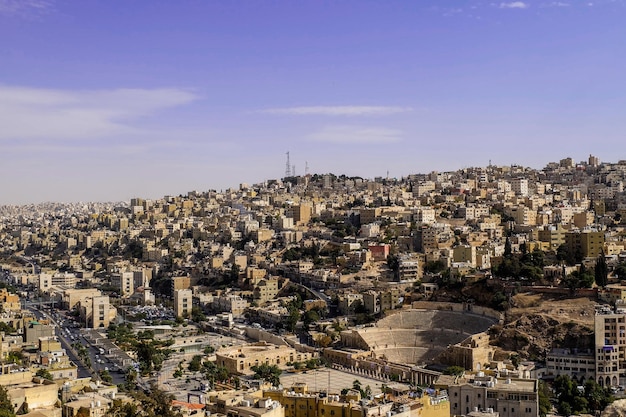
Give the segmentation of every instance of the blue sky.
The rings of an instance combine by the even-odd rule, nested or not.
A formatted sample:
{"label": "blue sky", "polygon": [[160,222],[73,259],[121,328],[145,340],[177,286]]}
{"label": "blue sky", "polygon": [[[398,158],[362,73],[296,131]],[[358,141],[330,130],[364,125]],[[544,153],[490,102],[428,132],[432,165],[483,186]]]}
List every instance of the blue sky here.
{"label": "blue sky", "polygon": [[283,176],[287,150],[298,174],[303,174],[306,162],[311,173],[335,173],[370,177],[456,169],[469,166],[520,164],[538,168],[566,156],[583,161],[590,152],[609,162],[626,158],[626,5],[623,0],[526,0],[522,1],[384,0],[301,0],[217,1],[201,0],[0,0],[0,139],[2,183],[0,205],[48,201],[126,200],[136,195],[152,198],[194,190],[221,189]]}

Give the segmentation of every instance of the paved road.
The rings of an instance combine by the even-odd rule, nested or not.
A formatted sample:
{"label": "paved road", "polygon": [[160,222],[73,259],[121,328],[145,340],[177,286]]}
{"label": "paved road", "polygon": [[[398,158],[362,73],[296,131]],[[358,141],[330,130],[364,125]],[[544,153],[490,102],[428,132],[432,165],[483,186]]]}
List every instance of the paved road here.
{"label": "paved road", "polygon": [[65,338],[61,330],[62,329],[57,323],[52,316],[45,312],[39,310],[33,307],[29,307],[29,310],[32,311],[36,318],[40,319],[44,318],[50,320],[50,322],[56,326],[55,329],[56,335],[61,343],[62,347],[65,349],[68,356],[73,363],[77,365],[78,368],[77,373],[78,378],[92,377],[92,373],[90,369],[85,366],[78,356],[75,350],[71,346],[71,342]]}

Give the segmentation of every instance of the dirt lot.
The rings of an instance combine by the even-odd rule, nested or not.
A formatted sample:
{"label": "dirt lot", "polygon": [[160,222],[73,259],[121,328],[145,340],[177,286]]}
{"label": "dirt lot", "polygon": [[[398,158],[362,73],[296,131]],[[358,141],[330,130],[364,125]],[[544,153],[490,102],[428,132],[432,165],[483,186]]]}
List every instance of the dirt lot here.
{"label": "dirt lot", "polygon": [[513,296],[512,305],[512,309],[508,312],[509,321],[513,321],[521,317],[531,315],[544,315],[564,323],[567,322],[574,322],[583,326],[593,327],[594,317],[594,306],[597,303],[587,298],[573,298],[563,299],[555,298],[539,294],[524,293]]}

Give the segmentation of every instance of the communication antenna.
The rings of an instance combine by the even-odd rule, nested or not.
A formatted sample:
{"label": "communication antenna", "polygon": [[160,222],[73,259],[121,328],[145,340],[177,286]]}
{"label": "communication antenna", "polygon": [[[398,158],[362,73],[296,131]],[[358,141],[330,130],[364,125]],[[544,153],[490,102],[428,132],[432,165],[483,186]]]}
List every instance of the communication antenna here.
{"label": "communication antenna", "polygon": [[308,161],[305,161],[305,175],[306,177],[309,173],[309,170]]}
{"label": "communication antenna", "polygon": [[290,154],[288,150],[286,153],[287,158],[286,160],[285,177],[287,178],[292,176],[291,166],[290,161]]}

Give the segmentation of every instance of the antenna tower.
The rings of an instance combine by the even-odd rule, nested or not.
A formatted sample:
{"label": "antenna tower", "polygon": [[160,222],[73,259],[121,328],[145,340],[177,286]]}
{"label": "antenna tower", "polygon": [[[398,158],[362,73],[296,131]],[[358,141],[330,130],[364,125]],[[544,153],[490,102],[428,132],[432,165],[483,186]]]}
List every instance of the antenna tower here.
{"label": "antenna tower", "polygon": [[286,163],[285,174],[285,178],[291,177],[292,175],[290,160],[290,154],[288,150],[286,153],[287,158]]}
{"label": "antenna tower", "polygon": [[309,175],[309,170],[308,161],[305,161],[305,176]]}

